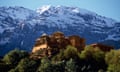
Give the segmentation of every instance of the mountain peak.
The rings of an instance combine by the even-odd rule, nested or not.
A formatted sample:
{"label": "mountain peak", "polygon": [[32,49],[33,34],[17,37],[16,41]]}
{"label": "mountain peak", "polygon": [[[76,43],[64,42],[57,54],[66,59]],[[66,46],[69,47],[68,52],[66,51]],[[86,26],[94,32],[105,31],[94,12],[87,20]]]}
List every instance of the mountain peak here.
{"label": "mountain peak", "polygon": [[76,7],[71,7],[58,5],[56,6],[49,5],[45,5],[39,8],[37,8],[36,12],[41,14],[47,11],[52,12],[57,12],[58,11],[64,13],[65,12],[69,12],[67,13],[71,12],[76,13],[87,14],[91,14],[96,15],[96,13],[89,11],[88,10]]}
{"label": "mountain peak", "polygon": [[36,12],[41,14],[46,11],[50,9],[52,6],[50,5],[45,5],[39,8],[37,8]]}

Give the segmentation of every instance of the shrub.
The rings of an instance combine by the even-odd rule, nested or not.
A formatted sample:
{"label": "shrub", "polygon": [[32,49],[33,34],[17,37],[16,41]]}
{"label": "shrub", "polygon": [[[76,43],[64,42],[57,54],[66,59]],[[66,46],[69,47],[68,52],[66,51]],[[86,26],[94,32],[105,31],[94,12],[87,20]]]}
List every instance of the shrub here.
{"label": "shrub", "polygon": [[21,59],[21,60],[17,66],[13,71],[22,72],[36,72],[37,68],[37,62],[28,58],[23,58],[25,59]]}
{"label": "shrub", "polygon": [[106,71],[111,72],[119,72],[120,70],[120,50],[112,50],[105,55],[105,60],[108,65],[108,70]]}
{"label": "shrub", "polygon": [[66,66],[65,67],[66,71],[64,72],[76,72],[77,65],[76,67],[74,60],[71,58],[70,60],[66,62]]}
{"label": "shrub", "polygon": [[30,55],[26,52],[22,50],[14,49],[16,50],[13,50],[8,53],[4,56],[3,61],[7,64],[17,65],[17,64],[21,59],[26,57]]}

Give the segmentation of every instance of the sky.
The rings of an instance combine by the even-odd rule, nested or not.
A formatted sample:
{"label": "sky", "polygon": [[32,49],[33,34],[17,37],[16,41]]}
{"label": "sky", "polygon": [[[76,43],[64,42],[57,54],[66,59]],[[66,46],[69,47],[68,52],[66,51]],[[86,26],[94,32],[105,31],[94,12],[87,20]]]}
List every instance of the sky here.
{"label": "sky", "polygon": [[34,10],[35,10],[40,7],[44,5],[51,5],[55,6],[60,5],[64,6],[77,7],[89,10],[93,12],[95,12],[100,15],[107,17],[112,18],[118,21],[120,21],[120,0],[0,0],[0,6],[22,6],[26,8],[28,8]]}

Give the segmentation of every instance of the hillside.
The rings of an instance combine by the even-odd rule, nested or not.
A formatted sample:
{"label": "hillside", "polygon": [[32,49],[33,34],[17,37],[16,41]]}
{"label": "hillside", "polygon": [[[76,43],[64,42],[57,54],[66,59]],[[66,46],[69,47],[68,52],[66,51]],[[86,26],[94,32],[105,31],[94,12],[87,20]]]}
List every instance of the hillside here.
{"label": "hillside", "polygon": [[[87,42],[85,43],[89,44],[98,42],[109,45],[113,46],[117,49],[120,48],[120,44],[119,46],[120,40],[120,22],[113,20],[115,19],[105,17],[97,14],[93,12],[83,9],[75,7],[57,6],[56,7],[47,5],[49,6],[43,6],[35,10],[31,10],[23,7],[14,6],[16,7],[0,7],[0,55],[4,55],[5,54],[9,51],[15,49],[13,48],[18,48],[22,50],[31,51],[36,39],[37,38],[44,33],[50,34],[56,31],[60,31],[65,33],[66,36],[73,35],[78,35],[85,38]],[[110,43],[108,42],[111,41]]]}

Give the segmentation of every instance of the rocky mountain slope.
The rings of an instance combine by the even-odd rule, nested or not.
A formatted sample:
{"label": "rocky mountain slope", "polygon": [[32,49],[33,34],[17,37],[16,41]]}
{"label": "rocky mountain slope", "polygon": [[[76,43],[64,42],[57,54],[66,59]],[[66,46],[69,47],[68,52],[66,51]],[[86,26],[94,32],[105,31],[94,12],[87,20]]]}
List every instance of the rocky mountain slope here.
{"label": "rocky mountain slope", "polygon": [[120,22],[118,22],[110,18],[109,18],[102,16],[99,15],[93,12],[83,9],[75,7],[57,6],[56,7],[47,5],[49,6],[43,6],[34,11],[23,7],[17,7],[19,6],[13,7],[0,7],[0,55],[3,55],[9,51],[15,48],[25,49],[23,50],[31,51],[32,48],[35,42],[36,38],[38,38],[41,34],[45,33],[50,34],[56,31],[60,31],[64,32],[66,36],[73,34],[78,35],[82,37],[86,38],[87,44],[99,42],[113,46],[115,46],[115,48],[120,48]]}

